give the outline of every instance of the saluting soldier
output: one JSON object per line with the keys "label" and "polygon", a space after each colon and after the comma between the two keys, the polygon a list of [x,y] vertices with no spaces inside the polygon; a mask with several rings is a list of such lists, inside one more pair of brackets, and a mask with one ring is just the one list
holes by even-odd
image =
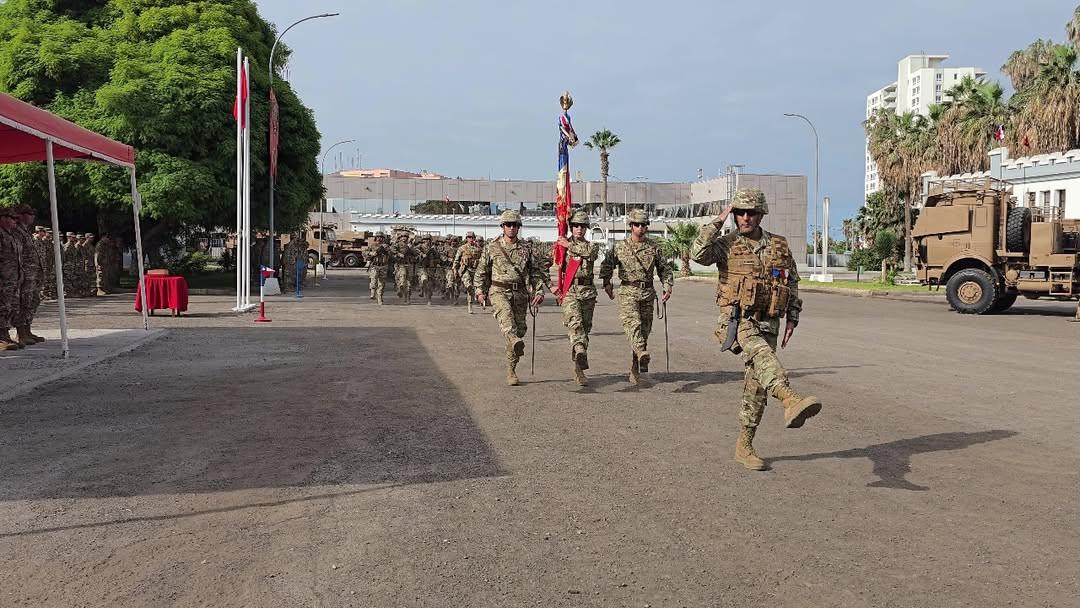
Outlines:
{"label": "saluting soldier", "polygon": [[717,302],[721,310],[715,335],[722,343],[722,349],[740,355],[744,362],[744,387],[742,407],[739,414],[740,430],[735,449],[735,459],[750,470],[765,470],[768,466],[754,451],[752,443],[769,395],[782,401],[786,428],[797,428],[821,410],[821,403],[816,397],[799,395],[791,388],[786,371],[777,358],[776,351],[781,318],[787,317],[781,348],[786,347],[799,322],[802,306],[798,291],[799,278],[794,258],[784,237],[766,232],[759,226],[768,209],[765,195],[757,188],[742,188],[737,191],[729,211],[736,215],[737,230],[721,237],[721,228],[727,212],[702,229],[692,248],[691,256],[698,264],[718,266]]}
{"label": "saluting soldier", "polygon": [[506,379],[509,386],[516,386],[520,383],[516,373],[516,365],[524,354],[524,337],[527,333],[526,316],[530,305],[537,306],[544,300],[544,290],[549,289],[549,280],[546,267],[542,266],[531,244],[520,239],[521,217],[518,211],[506,210],[499,216],[503,236],[494,240],[485,247],[478,262],[475,278],[475,296],[482,305],[490,298],[495,316],[506,343],[507,370]]}
{"label": "saluting soldier", "polygon": [[587,352],[597,296],[597,291],[594,282],[594,267],[599,255],[599,244],[589,242],[586,237],[589,224],[588,214],[583,211],[576,211],[570,218],[571,239],[561,236],[555,242],[565,248],[564,267],[569,260],[575,260],[579,262],[576,272],[570,284],[562,295],[562,304],[564,323],[567,329],[570,343],[575,379],[580,386],[587,386],[587,378],[584,371],[589,368]]}
{"label": "saluting soldier", "polygon": [[620,281],[619,293],[619,316],[632,351],[629,380],[632,385],[638,385],[641,381],[640,373],[648,372],[651,358],[648,348],[648,339],[651,332],[657,294],[654,288],[654,276],[659,278],[662,288],[661,302],[666,302],[671,297],[674,278],[671,268],[661,255],[658,244],[647,237],[649,219],[645,211],[638,209],[629,212],[627,217],[631,232],[630,237],[617,242],[605,257],[601,266],[600,275],[605,291],[611,300],[615,297],[612,278],[617,267]]}

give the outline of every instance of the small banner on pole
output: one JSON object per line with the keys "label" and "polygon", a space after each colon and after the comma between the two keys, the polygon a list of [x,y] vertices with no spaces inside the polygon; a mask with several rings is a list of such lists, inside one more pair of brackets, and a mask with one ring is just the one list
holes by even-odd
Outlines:
{"label": "small banner on pole", "polygon": [[270,118],[269,133],[270,157],[270,175],[276,177],[276,173],[278,161],[279,127],[279,109],[275,94],[272,88],[270,90],[270,110],[269,114]]}

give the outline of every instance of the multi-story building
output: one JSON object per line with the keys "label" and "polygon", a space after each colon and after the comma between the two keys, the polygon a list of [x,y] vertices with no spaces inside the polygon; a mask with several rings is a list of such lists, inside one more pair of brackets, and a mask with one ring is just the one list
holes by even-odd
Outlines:
{"label": "multi-story building", "polygon": [[[895,111],[898,115],[910,112],[927,116],[931,105],[949,101],[947,91],[968,76],[978,79],[986,76],[986,71],[976,67],[947,67],[943,65],[949,55],[920,55],[908,55],[898,63],[897,80],[867,96],[866,109],[867,119],[880,107]],[[864,194],[868,196],[882,187],[877,167],[871,158],[867,141],[865,152],[866,168],[864,179]]]}

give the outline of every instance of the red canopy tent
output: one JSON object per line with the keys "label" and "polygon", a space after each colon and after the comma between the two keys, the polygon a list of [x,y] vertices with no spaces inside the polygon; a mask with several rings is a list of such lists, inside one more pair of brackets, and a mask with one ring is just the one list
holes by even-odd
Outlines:
{"label": "red canopy tent", "polygon": [[[40,161],[46,161],[47,167],[55,267],[62,268],[62,263],[54,164],[55,160],[70,159],[105,163],[129,169],[133,206],[139,275],[145,277],[139,214],[142,203],[137,188],[134,158],[135,154],[133,147],[112,140],[8,95],[0,93],[0,164]],[[68,357],[67,325],[62,272],[57,272],[56,277],[63,357]],[[147,309],[143,306],[144,329],[148,329]],[[144,280],[140,282],[144,302],[146,301]]]}

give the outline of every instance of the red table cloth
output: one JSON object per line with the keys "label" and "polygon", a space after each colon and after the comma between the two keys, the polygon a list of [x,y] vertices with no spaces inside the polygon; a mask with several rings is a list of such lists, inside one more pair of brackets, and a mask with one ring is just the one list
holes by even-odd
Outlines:
{"label": "red table cloth", "polygon": [[[175,313],[187,311],[188,303],[188,287],[183,277],[177,276],[147,275],[144,279],[146,287],[148,310],[152,311],[158,309],[170,309]],[[135,310],[142,311],[141,297],[142,291],[141,287],[136,293]]]}

